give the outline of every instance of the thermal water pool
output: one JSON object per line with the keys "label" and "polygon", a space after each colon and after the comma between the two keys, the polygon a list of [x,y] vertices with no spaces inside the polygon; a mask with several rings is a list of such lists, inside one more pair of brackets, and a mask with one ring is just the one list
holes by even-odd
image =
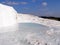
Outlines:
{"label": "thermal water pool", "polygon": [[[19,26],[14,28],[14,25],[13,27],[9,29],[6,27],[7,28],[2,30],[14,30],[16,31],[10,31],[2,33],[0,33],[0,45],[58,45],[60,40],[59,40],[58,36],[60,36],[59,34],[55,33],[52,31],[49,30],[54,30],[46,26],[40,24],[32,23],[21,23],[17,25]],[[1,30],[3,29],[0,29]]]}

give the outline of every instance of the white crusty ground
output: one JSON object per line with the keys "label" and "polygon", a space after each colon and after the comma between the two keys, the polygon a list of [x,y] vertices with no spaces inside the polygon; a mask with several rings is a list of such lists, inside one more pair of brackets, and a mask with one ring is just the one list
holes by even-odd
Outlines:
{"label": "white crusty ground", "polygon": [[40,17],[27,14],[18,14],[17,17],[18,18],[17,21],[19,23],[31,23],[29,22],[34,23],[43,24],[43,25],[55,27],[58,26],[60,26],[60,21],[53,20],[49,19],[40,18]]}

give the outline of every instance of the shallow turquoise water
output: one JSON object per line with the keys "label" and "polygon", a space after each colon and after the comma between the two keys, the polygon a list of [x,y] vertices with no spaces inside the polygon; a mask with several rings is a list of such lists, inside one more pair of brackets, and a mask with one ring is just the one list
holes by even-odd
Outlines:
{"label": "shallow turquoise water", "polygon": [[26,31],[37,32],[43,31],[46,30],[50,30],[50,28],[46,26],[40,24],[32,23],[20,23],[19,26],[19,30]]}

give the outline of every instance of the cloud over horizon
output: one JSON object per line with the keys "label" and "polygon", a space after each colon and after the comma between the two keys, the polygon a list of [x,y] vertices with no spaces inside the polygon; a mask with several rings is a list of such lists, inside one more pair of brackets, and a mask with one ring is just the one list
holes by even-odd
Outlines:
{"label": "cloud over horizon", "polygon": [[1,2],[4,4],[13,5],[17,5],[21,4],[25,5],[29,3],[27,2],[14,2],[8,1],[10,2]]}
{"label": "cloud over horizon", "polygon": [[43,7],[44,6],[47,6],[49,4],[46,2],[42,2]]}

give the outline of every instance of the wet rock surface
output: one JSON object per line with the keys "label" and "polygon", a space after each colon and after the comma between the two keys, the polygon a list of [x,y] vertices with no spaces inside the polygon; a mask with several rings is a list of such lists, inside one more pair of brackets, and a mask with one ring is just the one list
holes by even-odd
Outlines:
{"label": "wet rock surface", "polygon": [[[60,33],[58,33],[60,31],[56,28],[57,30],[55,30],[54,28],[53,29],[51,29],[49,27],[48,28],[42,25],[34,24],[32,23],[32,24],[28,23],[28,24],[23,24],[23,23],[22,24],[19,24],[19,29],[15,31],[11,31],[11,32],[0,33],[0,45],[60,45],[59,41],[60,42]],[[43,29],[43,28],[45,28]],[[38,30],[36,31],[36,30]],[[32,25],[32,26],[31,25]],[[41,27],[42,27],[42,28]],[[44,30],[45,29],[45,30]]]}

